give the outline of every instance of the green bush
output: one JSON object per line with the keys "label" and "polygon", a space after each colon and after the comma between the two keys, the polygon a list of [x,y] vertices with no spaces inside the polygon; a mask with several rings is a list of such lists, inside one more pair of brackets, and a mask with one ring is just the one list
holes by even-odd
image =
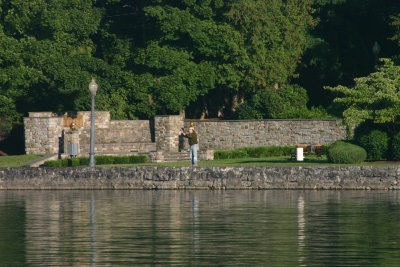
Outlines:
{"label": "green bush", "polygon": [[249,157],[256,158],[266,157],[283,156],[290,156],[293,152],[295,147],[293,146],[273,146],[269,147],[247,147],[242,149],[247,153]]}
{"label": "green bush", "polygon": [[285,156],[289,156],[293,153],[295,146],[272,146],[270,147],[248,147],[232,150],[218,150],[214,152],[214,159],[225,159],[246,158],[259,158],[266,157]]}
{"label": "green bush", "polygon": [[[132,155],[130,156],[96,156],[95,161],[96,165],[102,165],[123,164],[131,164],[144,163],[148,161],[148,157],[144,155]],[[68,167],[85,166],[89,166],[89,157],[79,157],[77,158],[63,159],[46,161],[43,166],[50,167]]]}
{"label": "green bush", "polygon": [[114,162],[114,158],[116,157],[112,156],[103,155],[101,156],[95,156],[95,161],[97,165],[112,165]]}
{"label": "green bush", "polygon": [[89,157],[79,157],[79,160],[80,166],[88,166],[89,164]]}
{"label": "green bush", "polygon": [[391,143],[391,159],[394,160],[400,160],[400,133],[398,133],[392,138]]}
{"label": "green bush", "polygon": [[81,165],[80,158],[78,157],[74,158],[71,158],[69,161],[69,162],[68,166],[75,167],[75,166],[79,166]]}
{"label": "green bush", "polygon": [[236,149],[238,150],[218,150],[214,152],[214,159],[228,159],[241,158],[245,158],[249,157],[246,151],[245,151],[241,149]]}
{"label": "green bush", "polygon": [[129,156],[129,162],[130,164],[145,163],[148,161],[148,157],[145,155],[133,155]]}
{"label": "green bush", "polygon": [[389,138],[387,133],[383,131],[379,130],[373,130],[366,134],[362,135],[360,138],[359,142],[362,147],[367,150],[367,159],[370,160],[383,160],[387,158],[388,152]]}
{"label": "green bush", "polygon": [[330,146],[327,155],[329,161],[333,163],[346,164],[350,164],[359,163],[364,162],[367,156],[365,149],[359,146],[349,143],[342,141],[337,141]]}
{"label": "green bush", "polygon": [[120,157],[115,157],[114,160],[114,162],[112,163],[117,164],[129,164],[130,162],[130,158],[127,156],[118,156]]}
{"label": "green bush", "polygon": [[67,167],[68,165],[68,159],[61,159],[57,160],[51,160],[44,162],[44,166],[47,167]]}

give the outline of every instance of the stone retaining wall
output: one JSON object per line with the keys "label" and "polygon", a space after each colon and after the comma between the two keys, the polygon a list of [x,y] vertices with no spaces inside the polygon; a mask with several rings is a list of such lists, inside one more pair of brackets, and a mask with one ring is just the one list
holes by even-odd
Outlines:
{"label": "stone retaining wall", "polygon": [[243,147],[266,146],[284,146],[300,144],[329,144],[339,140],[346,139],[346,127],[340,124],[340,121],[335,119],[323,120],[294,120],[235,120],[231,121],[211,120],[186,120],[185,126],[188,127],[190,122],[194,122],[196,131],[198,132],[200,145],[201,149],[233,149]]}
{"label": "stone retaining wall", "polygon": [[177,168],[173,167],[104,167],[90,168],[86,167],[76,168],[6,168],[0,169],[0,189],[32,189],[36,190],[41,189],[228,189],[355,189],[379,189],[383,190],[394,189],[400,189],[399,179],[400,175],[400,166],[322,166],[320,167],[212,167],[208,168],[198,167],[194,168],[186,167]]}
{"label": "stone retaining wall", "polygon": [[[95,111],[95,145],[94,149],[96,154],[112,154],[155,153],[160,155],[167,153],[174,153],[179,151],[179,129],[185,126],[187,128],[190,122],[194,122],[196,130],[199,136],[199,147],[201,151],[220,149],[233,149],[242,147],[263,146],[283,146],[301,144],[328,144],[337,140],[346,139],[346,127],[340,124],[340,120],[232,120],[228,121],[216,120],[185,120],[184,115],[156,116],[153,121],[145,120],[128,120],[114,121],[110,120],[110,112]],[[67,153],[70,144],[78,147],[79,154],[88,155],[89,151],[90,129],[90,112],[77,112],[76,117],[66,115],[62,117],[50,112],[35,112],[29,113],[29,117],[24,119],[25,129],[25,145],[27,154],[36,154]],[[60,152],[59,148],[65,148]]]}

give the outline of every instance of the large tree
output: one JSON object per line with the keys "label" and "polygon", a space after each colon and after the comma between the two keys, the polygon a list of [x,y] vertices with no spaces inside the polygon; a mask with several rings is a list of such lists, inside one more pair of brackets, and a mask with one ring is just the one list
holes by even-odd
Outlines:
{"label": "large tree", "polygon": [[[324,85],[335,86],[339,84],[350,86],[355,78],[365,76],[374,71],[377,57],[392,57],[400,52],[399,48],[391,39],[394,33],[393,28],[390,24],[392,16],[400,13],[400,2],[396,0],[314,0],[314,7],[316,11],[314,15],[318,22],[317,26],[310,32],[309,47],[305,54],[299,67],[299,79],[295,81],[306,88],[312,104],[328,106],[332,103],[334,96],[330,91],[323,90]],[[375,42],[379,45],[379,53],[375,55],[373,49]]]}
{"label": "large tree", "polygon": [[120,64],[111,64],[103,59],[95,56],[97,46],[94,41],[100,30],[102,17],[106,16],[102,7],[93,6],[96,1],[90,0],[62,0],[54,1],[36,0],[32,1],[14,0],[0,1],[0,66],[1,70],[0,81],[0,110],[9,110],[0,114],[3,127],[9,129],[12,123],[29,111],[44,111],[88,110],[90,103],[87,85],[92,77],[96,78],[100,86],[98,98],[98,108],[109,110],[114,118],[133,118],[154,113],[148,105],[149,96],[144,90],[148,88],[139,85],[140,81],[132,72],[125,70]]}
{"label": "large tree", "polygon": [[311,0],[294,1],[266,0],[227,1],[215,0],[202,1],[182,0],[180,1],[142,1],[145,23],[142,29],[146,32],[142,48],[137,50],[135,56],[135,71],[139,71],[148,77],[151,91],[158,109],[162,112],[177,112],[186,108],[189,103],[194,103],[192,111],[197,108],[198,112],[192,112],[194,117],[200,113],[212,117],[219,111],[230,112],[237,104],[260,90],[266,90],[289,81],[294,74],[295,69],[306,46],[306,32],[313,23],[311,15]]}
{"label": "large tree", "polygon": [[350,87],[343,86],[327,87],[328,90],[338,93],[339,95],[334,101],[341,104],[344,108],[343,116],[346,124],[350,127],[357,126],[366,121],[370,121],[374,123],[389,126],[389,130],[393,132],[397,130],[400,122],[400,66],[395,64],[389,59],[382,59],[383,65],[379,66],[378,70],[365,77],[358,78],[354,79],[355,85]]}

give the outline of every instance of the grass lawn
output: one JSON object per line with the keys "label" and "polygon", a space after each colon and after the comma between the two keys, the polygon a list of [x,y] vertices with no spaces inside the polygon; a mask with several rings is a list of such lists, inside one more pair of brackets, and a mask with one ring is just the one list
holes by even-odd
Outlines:
{"label": "grass lawn", "polygon": [[17,155],[15,156],[0,156],[0,168],[3,167],[20,167],[32,161],[40,158],[42,156],[38,155]]}
{"label": "grass lawn", "polygon": [[[311,156],[305,157],[304,162],[298,162],[294,159],[290,159],[290,157],[286,156],[280,157],[256,158],[229,159],[218,160],[208,161],[199,161],[199,167],[205,167],[238,166],[271,166],[284,167],[307,166],[338,166],[355,165],[359,166],[380,165],[399,165],[400,162],[378,161],[380,162],[364,162],[360,164],[333,164],[327,161],[326,156],[319,158],[315,156]],[[168,166],[183,167],[190,166],[189,161],[181,161],[179,162],[153,163],[149,163],[139,164],[141,166]]]}
{"label": "grass lawn", "polygon": [[[321,160],[315,157],[317,156],[306,156],[303,162],[298,162],[287,156],[281,157],[255,158],[229,159],[207,161],[199,161],[199,167],[211,167],[234,166],[270,166],[283,167],[306,166],[330,166],[347,165],[345,164],[333,164],[328,162],[324,155]],[[41,157],[40,155],[20,155],[16,156],[0,156],[0,167],[19,167],[24,165]],[[180,167],[190,167],[190,161],[180,161],[178,162],[152,163],[148,163],[125,165],[97,165],[100,166],[105,166],[109,167],[118,166],[157,166]],[[399,165],[400,161],[393,162],[391,161],[381,161],[377,162],[365,162],[360,164],[356,164],[357,166],[380,165]],[[346,164],[350,166],[355,164]]]}

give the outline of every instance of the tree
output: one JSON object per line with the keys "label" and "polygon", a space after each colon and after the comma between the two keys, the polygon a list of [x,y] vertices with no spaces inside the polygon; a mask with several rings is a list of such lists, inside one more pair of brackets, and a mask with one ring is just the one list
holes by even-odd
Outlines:
{"label": "tree", "polygon": [[140,85],[141,80],[133,73],[124,69],[124,64],[110,63],[101,58],[95,56],[97,46],[95,42],[97,35],[101,28],[101,20],[104,15],[102,7],[96,7],[93,0],[65,0],[53,1],[35,0],[31,1],[9,0],[0,2],[0,67],[2,71],[0,78],[0,110],[15,107],[12,112],[0,113],[0,117],[9,125],[16,122],[29,111],[44,111],[88,110],[90,106],[90,98],[87,87],[92,76],[97,79],[100,86],[97,105],[98,109],[106,109],[110,111],[113,117],[118,119],[127,118],[148,117],[155,112],[148,103],[150,98],[145,86]]}
{"label": "tree", "polygon": [[368,76],[354,79],[355,84],[352,88],[340,85],[335,87],[325,87],[329,90],[343,95],[338,97],[334,101],[343,105],[344,109],[343,115],[345,123],[351,127],[356,126],[368,120],[378,124],[398,125],[400,121],[400,66],[395,64],[391,59],[382,59],[383,65],[379,66],[378,71],[372,73]]}
{"label": "tree", "polygon": [[367,75],[375,70],[375,56],[372,50],[374,43],[378,42],[381,49],[378,57],[385,57],[390,58],[399,53],[399,49],[390,38],[394,33],[393,28],[390,24],[390,18],[400,11],[399,1],[387,0],[314,0],[315,16],[319,23],[310,32],[308,47],[298,68],[299,78],[295,80],[307,90],[311,103],[316,106],[321,105],[326,107],[330,106],[334,97],[331,91],[323,90],[323,86],[332,86],[341,85],[350,86],[355,78]]}
{"label": "tree", "polygon": [[311,0],[293,1],[268,0],[226,1],[217,0],[199,1],[180,0],[182,1],[142,1],[144,15],[146,24],[143,28],[147,34],[142,48],[136,50],[134,71],[149,75],[150,89],[158,110],[162,112],[181,111],[192,103],[188,113],[198,117],[200,112],[205,116],[214,117],[219,112],[224,112],[228,116],[240,102],[245,101],[259,90],[265,90],[277,84],[283,84],[292,78],[299,60],[305,47],[307,29],[313,25]]}

